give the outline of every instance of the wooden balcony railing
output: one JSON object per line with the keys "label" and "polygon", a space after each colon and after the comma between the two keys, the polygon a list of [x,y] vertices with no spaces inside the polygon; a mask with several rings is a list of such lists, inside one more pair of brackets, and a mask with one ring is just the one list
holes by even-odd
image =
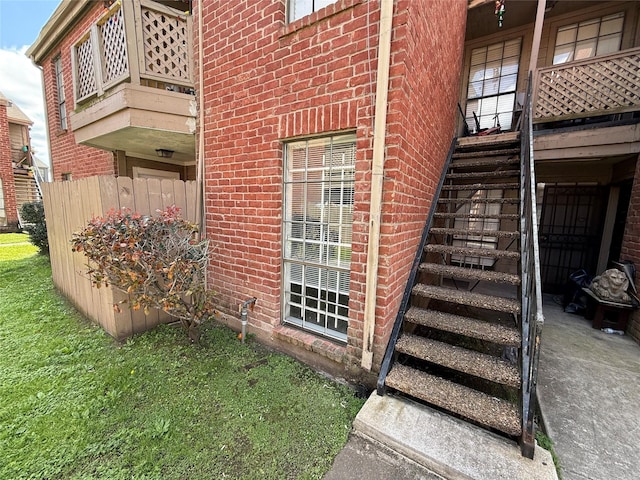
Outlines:
{"label": "wooden balcony railing", "polygon": [[631,111],[640,110],[640,47],[612,54],[569,63],[537,69],[535,85],[536,96],[534,112],[534,123],[546,122],[620,113]]}
{"label": "wooden balcony railing", "polygon": [[93,24],[74,46],[72,59],[73,63],[75,103],[79,104],[96,96],[100,96],[114,86],[126,81],[140,85],[187,93],[192,93],[194,84],[192,61],[192,18],[181,12],[150,0],[129,0],[113,4],[97,22]]}

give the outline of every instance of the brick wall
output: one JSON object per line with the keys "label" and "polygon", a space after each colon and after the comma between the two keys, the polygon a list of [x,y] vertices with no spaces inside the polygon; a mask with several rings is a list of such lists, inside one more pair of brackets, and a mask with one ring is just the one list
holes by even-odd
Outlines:
{"label": "brick wall", "polygon": [[7,115],[7,107],[5,101],[0,100],[0,178],[2,182],[4,197],[4,206],[6,214],[8,227],[13,227],[17,225],[18,220],[16,206],[15,186],[14,183],[9,130],[9,125]]}
{"label": "brick wall", "polygon": [[[217,293],[223,312],[237,317],[237,304],[254,295],[259,299],[250,317],[251,330],[263,339],[282,338],[280,304],[283,139],[350,131],[357,135],[355,202],[353,224],[349,338],[345,351],[348,364],[359,364],[362,334],[374,107],[378,40],[379,2],[343,0],[289,25],[285,24],[285,1],[204,2],[204,110],[206,173],[205,177],[207,234],[215,248],[209,267],[209,281]],[[464,2],[414,2],[396,1],[394,15],[385,184],[375,353],[382,351],[401,296],[411,262],[452,135],[465,24],[466,6]],[[290,333],[311,350],[322,350],[320,342]],[[333,357],[336,349],[327,347]]]}
{"label": "brick wall", "polygon": [[383,210],[378,293],[374,347],[374,364],[379,364],[397,313],[406,284],[409,272],[454,133],[466,20],[466,5],[462,2],[435,1],[423,2],[405,0],[396,2],[390,94],[389,103]]}
{"label": "brick wall", "polygon": [[[640,161],[636,161],[636,168],[626,223],[620,258],[623,260],[631,260],[635,265],[637,270],[640,271]],[[637,309],[631,316],[627,332],[630,335],[640,344],[640,313]],[[636,274],[636,286],[640,286],[640,274]]]}
{"label": "brick wall", "polygon": [[[90,26],[104,11],[103,2],[95,2],[95,6],[76,24],[56,47],[42,62],[49,139],[51,150],[51,161],[54,181],[61,180],[64,173],[71,173],[74,179],[97,175],[110,175],[116,173],[116,163],[113,153],[87,146],[76,144],[70,121],[70,114],[74,108],[73,77],[71,59],[71,48]],[[58,106],[58,99],[53,61],[58,55],[62,59],[67,118],[67,130],[61,130]]]}

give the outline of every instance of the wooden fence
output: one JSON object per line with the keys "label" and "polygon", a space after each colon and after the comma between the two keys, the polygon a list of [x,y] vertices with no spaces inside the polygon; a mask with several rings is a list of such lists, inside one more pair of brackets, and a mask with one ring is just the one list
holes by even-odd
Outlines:
{"label": "wooden fence", "polygon": [[141,311],[133,311],[124,307],[119,314],[114,310],[113,305],[125,298],[124,294],[110,288],[94,288],[86,275],[86,257],[81,253],[72,252],[70,241],[73,233],[79,231],[93,218],[104,214],[112,209],[128,208],[141,214],[152,215],[158,210],[173,205],[180,207],[183,218],[195,223],[196,183],[191,181],[148,179],[132,179],[128,177],[92,177],[74,181],[43,184],[43,199],[49,239],[53,281],[57,288],[85,315],[102,326],[110,335],[120,339],[172,320],[165,312],[151,311],[147,316]]}

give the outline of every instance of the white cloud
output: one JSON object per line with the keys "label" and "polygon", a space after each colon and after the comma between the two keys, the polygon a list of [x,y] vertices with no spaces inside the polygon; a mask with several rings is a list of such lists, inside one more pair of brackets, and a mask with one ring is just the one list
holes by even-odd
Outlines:
{"label": "white cloud", "polygon": [[50,164],[47,136],[47,132],[42,83],[42,73],[25,54],[28,46],[18,48],[0,49],[0,90],[4,96],[12,100],[33,122],[31,133],[32,148],[35,155],[44,162]]}

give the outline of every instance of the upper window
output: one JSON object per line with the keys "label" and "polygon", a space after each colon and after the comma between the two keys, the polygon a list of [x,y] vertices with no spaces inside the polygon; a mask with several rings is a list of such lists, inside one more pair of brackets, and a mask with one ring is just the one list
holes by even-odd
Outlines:
{"label": "upper window", "polygon": [[474,114],[478,117],[480,128],[484,129],[500,125],[504,130],[511,129],[516,93],[521,45],[521,38],[515,39],[478,48],[472,50],[471,57],[466,109],[466,116],[469,126],[474,124]]}
{"label": "upper window", "polygon": [[64,85],[63,73],[61,56],[58,56],[54,61],[54,70],[56,90],[57,95],[56,96],[58,108],[59,124],[60,129],[65,130],[67,129],[67,118]]}
{"label": "upper window", "polygon": [[325,7],[336,2],[338,0],[288,0],[288,22],[291,23],[299,19]]}
{"label": "upper window", "polygon": [[564,26],[558,29],[554,52],[553,64],[559,64],[606,54],[616,52],[620,50],[624,17],[624,12]]}

